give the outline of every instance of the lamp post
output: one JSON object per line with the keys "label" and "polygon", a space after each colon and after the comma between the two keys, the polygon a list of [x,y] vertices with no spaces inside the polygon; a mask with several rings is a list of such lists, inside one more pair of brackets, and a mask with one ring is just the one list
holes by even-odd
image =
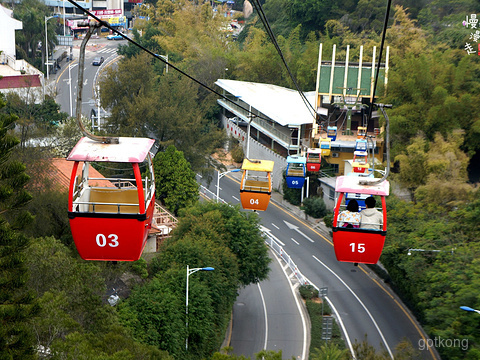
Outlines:
{"label": "lamp post", "polygon": [[471,312],[475,312],[479,314],[480,314],[480,310],[477,310],[467,306],[460,306],[460,310],[461,309],[465,311]]}
{"label": "lamp post", "polygon": [[219,200],[219,189],[220,191],[219,183],[220,179],[226,175],[227,174],[233,172],[238,172],[242,170],[240,169],[232,169],[234,170],[230,170],[222,173],[221,174],[218,170],[217,175],[217,184],[216,201],[218,204]]}
{"label": "lamp post", "polygon": [[[442,250],[433,250],[417,249],[408,249],[408,251],[407,255],[411,255],[411,252],[445,252]],[[454,250],[457,248],[452,248],[451,253],[453,256]]]}
{"label": "lamp post", "polygon": [[45,62],[47,69],[47,80],[49,80],[49,64],[48,57],[49,59],[48,50],[48,46],[47,27],[47,21],[53,18],[57,18],[58,16],[59,15],[54,15],[49,17],[45,16],[45,41],[46,57]]}
{"label": "lamp post", "polygon": [[432,250],[416,249],[408,249],[408,251],[407,255],[411,255],[411,253],[412,251],[417,252],[441,252],[441,250]]}
{"label": "lamp post", "polygon": [[187,330],[186,337],[186,344],[185,348],[187,352],[188,350],[188,319],[189,289],[189,276],[194,273],[198,271],[213,271],[214,269],[213,267],[195,268],[190,269],[188,264],[187,266],[186,279],[186,332]]}

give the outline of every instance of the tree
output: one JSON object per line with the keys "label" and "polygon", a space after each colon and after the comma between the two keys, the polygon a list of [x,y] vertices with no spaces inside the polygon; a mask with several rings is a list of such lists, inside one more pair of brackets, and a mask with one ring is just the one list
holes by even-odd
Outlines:
{"label": "tree", "polygon": [[427,155],[425,149],[426,144],[425,139],[421,136],[417,136],[407,148],[405,154],[401,154],[395,157],[395,161],[398,161],[400,165],[400,170],[398,177],[399,183],[413,193],[420,185],[425,184],[427,179],[427,170],[426,166],[427,160]]}
{"label": "tree", "polygon": [[[6,359],[35,359],[32,333],[27,323],[28,318],[34,315],[37,310],[32,295],[25,286],[28,277],[28,273],[24,263],[24,250],[28,247],[29,239],[17,231],[31,219],[29,213],[19,211],[31,198],[24,188],[29,179],[25,172],[25,166],[21,163],[11,159],[11,155],[19,140],[8,133],[13,128],[16,117],[0,112],[0,286],[2,290],[0,294],[0,354]],[[5,106],[4,96],[0,94],[0,109]]]}
{"label": "tree", "polygon": [[[36,0],[25,0],[16,5],[14,12],[14,17],[23,22],[23,29],[16,34],[17,50],[19,57],[28,60],[34,66],[38,68],[43,68],[45,49],[45,16],[52,15],[48,8],[43,2]],[[57,43],[55,29],[55,23],[51,21],[47,22],[49,49],[53,49],[52,44]],[[39,57],[37,50],[40,43],[42,44],[44,49]]]}
{"label": "tree", "polygon": [[326,343],[319,348],[316,348],[313,352],[312,356],[309,358],[312,360],[347,360],[349,353],[347,349],[341,349],[335,344],[330,343],[330,344]]}
{"label": "tree", "polygon": [[245,286],[264,280],[268,276],[270,260],[268,256],[268,251],[259,229],[259,219],[256,214],[241,212],[238,207],[233,207],[227,204],[209,203],[197,203],[196,206],[186,209],[181,214],[181,218],[173,235],[176,238],[181,238],[190,233],[193,235],[197,233],[197,224],[201,224],[206,220],[209,225],[209,231],[220,236],[217,241],[225,245],[236,255],[240,274],[239,277],[240,283]]}
{"label": "tree", "polygon": [[195,204],[198,200],[198,184],[195,178],[195,173],[191,170],[190,165],[184,157],[182,152],[177,150],[173,145],[168,147],[165,151],[157,154],[153,160],[155,175],[156,195],[169,210],[175,214],[181,209]]}

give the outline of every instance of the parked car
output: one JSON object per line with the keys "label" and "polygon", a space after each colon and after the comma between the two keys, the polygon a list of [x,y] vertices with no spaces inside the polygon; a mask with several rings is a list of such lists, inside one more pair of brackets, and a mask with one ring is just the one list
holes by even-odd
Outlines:
{"label": "parked car", "polygon": [[95,57],[92,62],[92,65],[96,66],[100,66],[104,61],[104,57]]}
{"label": "parked car", "polygon": [[120,35],[116,34],[112,34],[107,36],[107,40],[121,40],[124,38]]}
{"label": "parked car", "polygon": [[247,122],[242,119],[239,119],[236,115],[235,117],[228,119],[237,125],[240,126],[248,126],[248,122]]}

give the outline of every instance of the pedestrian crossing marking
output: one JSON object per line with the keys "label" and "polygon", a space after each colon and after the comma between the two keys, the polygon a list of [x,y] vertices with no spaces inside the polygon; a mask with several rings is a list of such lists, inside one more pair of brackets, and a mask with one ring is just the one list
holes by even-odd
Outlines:
{"label": "pedestrian crossing marking", "polygon": [[99,53],[114,53],[118,50],[115,48],[104,48],[98,51],[96,52]]}

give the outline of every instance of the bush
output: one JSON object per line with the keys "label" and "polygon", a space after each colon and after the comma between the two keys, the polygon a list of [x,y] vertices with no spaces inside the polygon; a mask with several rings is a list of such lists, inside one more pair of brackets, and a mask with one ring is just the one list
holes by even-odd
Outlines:
{"label": "bush", "polygon": [[289,188],[287,185],[285,171],[283,171],[283,182],[282,186],[283,190],[283,199],[287,201],[293,205],[297,206],[301,205],[301,193],[302,189]]}
{"label": "bush", "polygon": [[303,285],[299,287],[299,292],[302,298],[306,300],[310,300],[314,298],[318,298],[320,292],[311,285]]}
{"label": "bush", "polygon": [[232,138],[230,143],[231,149],[231,153],[233,161],[237,163],[242,163],[244,158],[244,152],[242,147],[238,141],[239,140],[233,139]]}
{"label": "bush", "polygon": [[327,211],[326,206],[322,198],[318,197],[313,197],[311,198],[306,198],[303,203],[305,211],[306,214],[315,218],[320,218],[324,217],[327,213]]}
{"label": "bush", "polygon": [[323,218],[324,222],[327,227],[332,228],[333,226],[333,215],[335,215],[331,212],[328,212]]}

